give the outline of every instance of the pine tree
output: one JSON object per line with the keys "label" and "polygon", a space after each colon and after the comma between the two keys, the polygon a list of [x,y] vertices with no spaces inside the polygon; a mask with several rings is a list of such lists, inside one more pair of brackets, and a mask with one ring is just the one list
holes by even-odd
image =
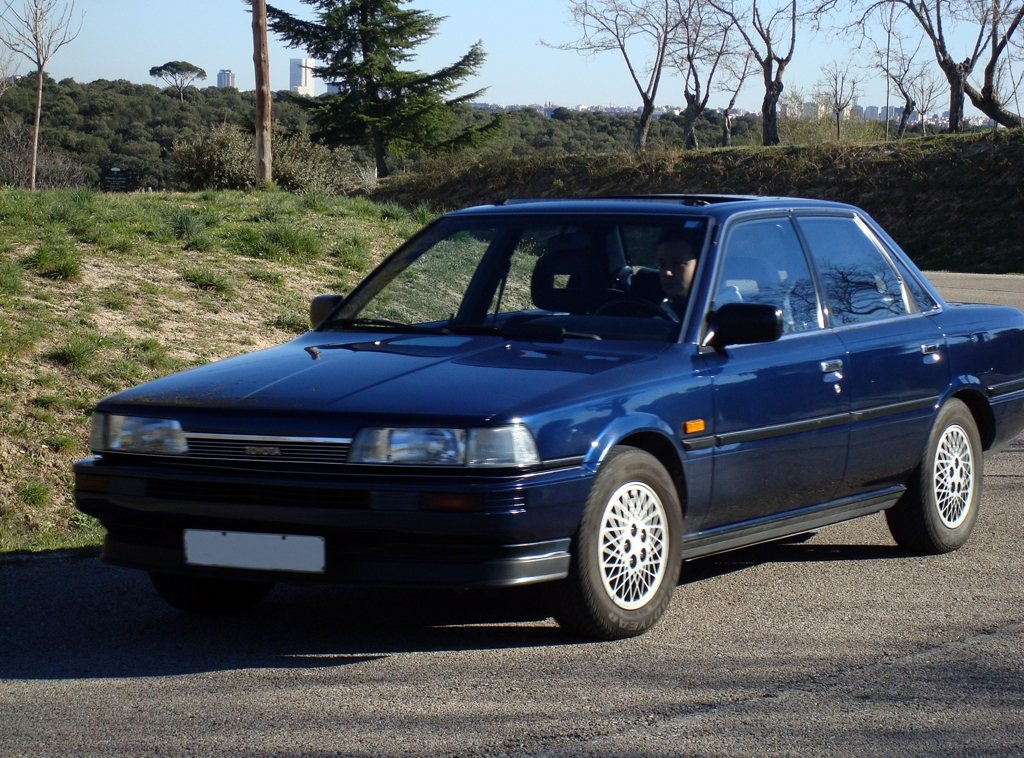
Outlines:
{"label": "pine tree", "polygon": [[313,68],[313,74],[338,88],[338,92],[306,102],[315,128],[314,137],[331,145],[360,145],[373,149],[379,178],[388,175],[386,158],[413,149],[434,150],[481,142],[505,122],[499,118],[452,136],[455,121],[452,106],[477,98],[483,90],[449,99],[465,79],[475,74],[486,57],[479,42],[455,63],[431,74],[399,68],[413,57],[413,49],[434,36],[442,18],[423,11],[401,8],[410,0],[301,0],[316,9],[315,20],[303,20],[268,4],[268,26],[294,48],[301,48],[322,64]]}

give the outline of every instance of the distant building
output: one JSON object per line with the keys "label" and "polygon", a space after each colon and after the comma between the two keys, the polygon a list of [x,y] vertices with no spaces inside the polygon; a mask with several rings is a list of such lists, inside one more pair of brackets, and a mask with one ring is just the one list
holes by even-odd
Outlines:
{"label": "distant building", "polygon": [[315,60],[308,58],[290,59],[290,91],[305,96],[312,97],[316,94],[312,69],[315,64]]}
{"label": "distant building", "polygon": [[805,118],[820,119],[824,117],[825,112],[825,108],[823,104],[812,102],[805,102],[803,105],[803,114]]}
{"label": "distant building", "polygon": [[217,88],[233,88],[236,86],[234,73],[230,70],[222,70],[218,73],[217,80]]}
{"label": "distant building", "polygon": [[790,108],[788,103],[779,103],[777,110],[778,116],[782,118],[789,118],[791,114],[790,113]]}
{"label": "distant building", "polygon": [[865,117],[865,107],[858,105],[853,105],[850,112],[851,116],[854,120],[863,120]]}
{"label": "distant building", "polygon": [[876,120],[880,119],[881,115],[880,108],[877,106],[869,106],[864,109],[863,117],[868,120]]}

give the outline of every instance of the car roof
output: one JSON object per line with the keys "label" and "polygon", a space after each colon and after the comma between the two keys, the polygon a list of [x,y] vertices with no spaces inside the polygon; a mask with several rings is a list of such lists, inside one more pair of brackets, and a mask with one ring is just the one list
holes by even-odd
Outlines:
{"label": "car roof", "polygon": [[734,214],[761,210],[826,209],[851,211],[858,210],[853,206],[835,202],[800,198],[741,195],[689,194],[646,195],[553,199],[511,199],[499,204],[475,206],[447,214],[454,217],[488,215],[507,216],[511,215],[614,214],[711,216],[721,221]]}

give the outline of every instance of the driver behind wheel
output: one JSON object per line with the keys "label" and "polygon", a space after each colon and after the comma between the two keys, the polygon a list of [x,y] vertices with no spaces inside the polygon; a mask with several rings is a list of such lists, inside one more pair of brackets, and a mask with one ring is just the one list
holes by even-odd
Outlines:
{"label": "driver behind wheel", "polygon": [[678,230],[666,229],[659,241],[657,252],[658,273],[660,285],[665,297],[662,303],[673,310],[681,319],[684,315],[698,259],[698,251]]}

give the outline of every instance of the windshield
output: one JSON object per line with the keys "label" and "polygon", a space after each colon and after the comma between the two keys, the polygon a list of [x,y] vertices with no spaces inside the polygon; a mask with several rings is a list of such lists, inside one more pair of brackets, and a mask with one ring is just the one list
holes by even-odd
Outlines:
{"label": "windshield", "polygon": [[354,291],[322,329],[382,328],[461,333],[495,333],[536,338],[624,339],[675,340],[685,314],[689,280],[682,295],[675,276],[691,276],[704,245],[708,220],[698,217],[556,217],[536,216],[446,218],[399,250]]}

